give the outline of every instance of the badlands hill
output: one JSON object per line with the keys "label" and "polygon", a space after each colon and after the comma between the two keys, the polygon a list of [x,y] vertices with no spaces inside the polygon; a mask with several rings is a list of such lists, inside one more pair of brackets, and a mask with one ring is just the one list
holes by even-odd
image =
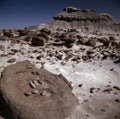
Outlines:
{"label": "badlands hill", "polygon": [[75,29],[88,32],[101,33],[105,33],[103,32],[110,33],[120,33],[120,24],[118,24],[114,18],[110,15],[105,13],[98,13],[94,10],[88,9],[89,10],[85,9],[80,9],[72,7],[67,7],[62,10],[64,11],[58,14],[53,17],[54,19],[55,20],[47,24],[47,28],[48,27],[55,29]]}
{"label": "badlands hill", "polygon": [[26,28],[22,30],[18,29],[5,29],[0,31],[0,119],[120,119],[120,37],[119,26],[113,18],[109,15],[104,14],[99,14],[94,10],[82,10],[71,7],[67,7],[69,8],[64,8],[64,12],[59,14],[54,17],[54,21],[50,22],[47,24],[38,26],[31,29]]}

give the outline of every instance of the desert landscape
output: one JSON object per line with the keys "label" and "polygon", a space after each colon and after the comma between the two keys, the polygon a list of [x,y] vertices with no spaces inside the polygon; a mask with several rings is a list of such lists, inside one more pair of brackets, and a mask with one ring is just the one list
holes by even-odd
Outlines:
{"label": "desert landscape", "polygon": [[53,17],[54,20],[48,23],[30,27],[26,27],[25,29],[6,29],[0,30],[0,119],[120,119],[120,24],[110,15],[106,13],[98,13],[94,10],[88,10],[71,7],[67,7],[63,9],[64,10]]}

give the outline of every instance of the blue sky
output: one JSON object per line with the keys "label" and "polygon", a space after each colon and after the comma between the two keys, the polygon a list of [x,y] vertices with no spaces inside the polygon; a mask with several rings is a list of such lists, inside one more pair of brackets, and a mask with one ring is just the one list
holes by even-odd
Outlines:
{"label": "blue sky", "polygon": [[53,20],[52,17],[58,13],[62,11],[65,6],[70,6],[77,7],[81,9],[95,9],[100,13],[108,13],[112,15],[119,23],[120,21],[120,0],[0,0],[0,29],[13,28],[23,28],[28,26],[32,26],[44,23],[46,23]]}

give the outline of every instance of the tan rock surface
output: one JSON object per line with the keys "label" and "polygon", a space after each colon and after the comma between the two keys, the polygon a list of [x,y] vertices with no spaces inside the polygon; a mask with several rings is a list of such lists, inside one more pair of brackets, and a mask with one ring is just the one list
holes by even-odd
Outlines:
{"label": "tan rock surface", "polygon": [[71,92],[72,87],[71,86],[65,78],[61,75],[56,75],[52,74],[47,71],[42,69],[38,69],[28,61],[23,61],[7,67],[3,72],[1,78],[0,82],[1,100],[1,104],[3,108],[4,112],[8,113],[9,118],[22,119],[63,119],[68,116],[73,112],[76,107],[78,103],[77,99]]}

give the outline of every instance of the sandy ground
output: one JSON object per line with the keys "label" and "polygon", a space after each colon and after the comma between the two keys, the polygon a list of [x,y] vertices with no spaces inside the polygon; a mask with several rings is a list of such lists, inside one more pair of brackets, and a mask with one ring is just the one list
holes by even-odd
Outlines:
{"label": "sandy ground", "polygon": [[113,64],[113,62],[109,61],[103,61],[105,62],[97,61],[98,62],[83,63],[75,64],[73,68],[69,63],[68,66],[61,67],[60,65],[56,65],[52,66],[46,64],[45,67],[48,70],[54,73],[61,73],[72,83],[73,87],[73,92],[77,97],[79,100],[79,105],[73,114],[73,115],[66,119],[111,119],[120,119],[120,88],[117,89],[116,87],[120,87],[120,66]]}
{"label": "sandy ground", "polygon": [[[100,61],[85,62],[75,63],[69,61],[64,65],[61,64],[61,61],[54,61],[54,59],[51,59],[51,61],[46,58],[40,59],[44,62],[43,66],[42,66],[41,61],[36,60],[37,53],[32,53],[33,49],[28,46],[29,45],[23,46],[18,45],[12,46],[10,46],[10,44],[6,42],[4,51],[0,51],[0,54],[6,54],[6,56],[0,58],[0,72],[2,72],[5,67],[11,64],[12,63],[7,63],[8,59],[13,58],[15,58],[17,62],[18,61],[29,60],[36,65],[37,69],[42,67],[49,71],[56,74],[63,74],[70,83],[72,84],[73,88],[73,92],[77,97],[79,101],[79,105],[78,106],[71,116],[65,119],[120,119],[120,64],[114,64],[113,61],[108,60]],[[14,48],[20,50],[22,51],[13,55],[7,55],[10,51],[9,46],[13,49]],[[24,52],[24,56],[22,53],[20,52]],[[5,119],[1,117],[0,117],[0,119]],[[32,56],[33,58],[30,57]]]}

